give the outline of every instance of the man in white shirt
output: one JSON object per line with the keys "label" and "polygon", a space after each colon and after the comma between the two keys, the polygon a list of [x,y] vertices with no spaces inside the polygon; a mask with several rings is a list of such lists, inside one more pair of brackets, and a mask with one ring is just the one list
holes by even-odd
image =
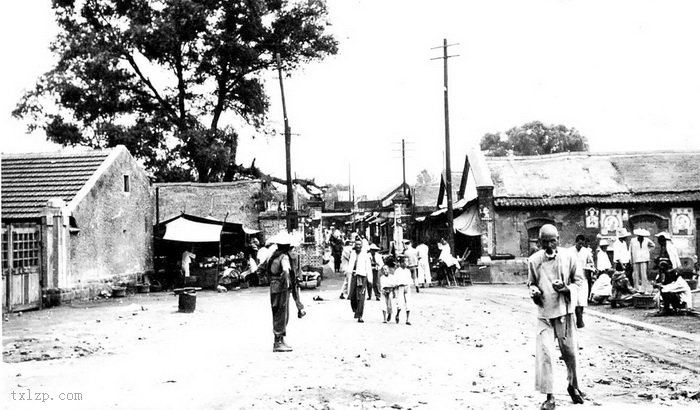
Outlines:
{"label": "man in white shirt", "polygon": [[633,233],[637,236],[630,243],[630,252],[634,278],[635,288],[636,291],[642,293],[649,293],[652,289],[647,276],[648,264],[651,259],[650,252],[655,248],[655,244],[648,238],[650,236],[650,232],[644,229],[635,229]]}
{"label": "man in white shirt", "polygon": [[617,240],[613,244],[613,262],[615,263],[620,262],[624,267],[630,263],[630,257],[629,246],[627,240],[631,235],[625,228],[623,228],[617,232]]}
{"label": "man in white shirt", "polygon": [[350,301],[354,316],[360,324],[364,322],[362,318],[364,310],[365,296],[368,287],[372,282],[372,265],[367,247],[364,246],[362,240],[358,238],[355,242],[354,250],[351,253],[348,265],[347,272],[350,276],[350,287],[348,297]]}
{"label": "man in white shirt", "polygon": [[406,257],[406,261],[407,267],[411,273],[411,277],[417,293],[419,292],[418,281],[418,252],[413,246],[411,240],[405,240],[404,243],[405,244],[404,255]]}
{"label": "man in white shirt", "polygon": [[585,246],[586,237],[582,235],[578,235],[576,238],[576,244],[573,250],[577,260],[577,266],[578,274],[584,278],[581,287],[576,290],[575,298],[576,302],[575,312],[576,318],[576,324],[578,328],[584,328],[583,315],[584,307],[588,305],[589,289],[591,282],[591,272],[595,269],[591,249]]}
{"label": "man in white shirt", "polygon": [[190,263],[196,258],[195,254],[187,250],[185,250],[182,254],[181,262],[181,266],[183,273],[185,277],[189,277],[190,275]]}
{"label": "man in white shirt", "polygon": [[424,243],[420,243],[416,248],[418,259],[418,275],[417,282],[423,287],[430,284],[432,280],[430,271],[429,250],[428,246]]}

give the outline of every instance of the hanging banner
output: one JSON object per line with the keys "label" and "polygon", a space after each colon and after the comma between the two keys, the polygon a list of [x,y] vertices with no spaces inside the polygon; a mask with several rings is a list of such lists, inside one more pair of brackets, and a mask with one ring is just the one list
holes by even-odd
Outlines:
{"label": "hanging banner", "polygon": [[599,214],[599,210],[595,208],[588,208],[585,213],[585,219],[586,225],[585,223],[586,228],[598,228],[599,226],[599,221],[600,219]]}
{"label": "hanging banner", "polygon": [[601,234],[607,236],[615,236],[618,229],[623,227],[623,211],[620,209],[602,209],[600,218],[601,224]]}

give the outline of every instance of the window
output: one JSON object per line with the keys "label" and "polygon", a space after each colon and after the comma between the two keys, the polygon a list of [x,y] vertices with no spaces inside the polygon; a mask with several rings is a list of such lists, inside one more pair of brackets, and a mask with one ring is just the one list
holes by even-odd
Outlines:
{"label": "window", "polygon": [[126,193],[130,192],[130,180],[129,175],[125,175],[123,176],[124,182],[124,192]]}
{"label": "window", "polygon": [[2,235],[2,268],[3,270],[8,268],[8,236],[7,231],[3,228]]}
{"label": "window", "polygon": [[[19,232],[12,232],[12,241],[13,245],[12,254],[12,262],[13,268],[35,267],[39,265],[39,247],[38,232]],[[5,243],[3,239],[3,247]]]}

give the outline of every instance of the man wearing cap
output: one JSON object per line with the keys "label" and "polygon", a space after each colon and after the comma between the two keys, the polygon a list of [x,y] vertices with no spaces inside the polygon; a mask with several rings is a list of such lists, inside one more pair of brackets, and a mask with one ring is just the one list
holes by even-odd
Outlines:
{"label": "man wearing cap", "polygon": [[633,268],[633,280],[636,292],[645,293],[650,293],[652,289],[647,276],[647,271],[650,258],[650,252],[655,248],[655,244],[648,238],[650,234],[648,230],[639,228],[632,231],[637,237],[630,242],[630,248],[631,260]]}
{"label": "man wearing cap", "polygon": [[294,242],[292,236],[286,232],[281,232],[270,240],[277,244],[277,248],[269,258],[270,288],[270,297],[273,319],[273,331],[275,339],[273,346],[273,352],[287,352],[292,351],[291,347],[287,345],[284,339],[286,335],[286,329],[289,318],[289,301],[290,291],[295,293],[296,289],[295,277],[296,273],[292,267],[292,258],[290,255],[290,251]]}
{"label": "man wearing cap", "polygon": [[573,315],[575,304],[572,297],[584,281],[577,267],[576,255],[569,251],[559,252],[557,248],[559,237],[556,227],[550,224],[541,226],[539,233],[540,249],[528,258],[528,285],[531,297],[538,306],[538,320],[536,342],[536,360],[535,379],[536,389],[547,396],[546,401],[541,405],[541,409],[551,410],[555,408],[552,361],[556,358],[553,341],[557,339],[562,357],[567,366],[568,393],[574,403],[583,403],[583,396],[578,386],[577,365],[577,344],[575,338],[576,329]]}
{"label": "man wearing cap", "polygon": [[365,293],[372,282],[372,265],[369,253],[361,239],[357,238],[355,241],[354,249],[351,253],[347,269],[350,276],[350,287],[348,297],[350,301],[354,316],[360,324],[364,322],[362,318],[364,309],[365,297]]}

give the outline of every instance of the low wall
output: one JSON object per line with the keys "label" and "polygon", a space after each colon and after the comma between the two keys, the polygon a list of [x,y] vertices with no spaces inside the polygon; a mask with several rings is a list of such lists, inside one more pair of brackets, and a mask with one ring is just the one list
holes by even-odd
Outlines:
{"label": "low wall", "polygon": [[111,295],[112,288],[120,284],[126,286],[128,293],[135,292],[135,286],[143,276],[143,274],[132,273],[134,274],[119,275],[108,279],[91,281],[80,283],[72,287],[43,289],[42,294],[42,302],[44,308],[69,304],[73,301],[80,301],[93,300],[107,295]]}
{"label": "low wall", "polygon": [[527,258],[515,258],[517,259],[491,261],[487,264],[479,265],[470,269],[472,283],[501,284],[523,284],[527,282],[528,275],[527,272]]}

